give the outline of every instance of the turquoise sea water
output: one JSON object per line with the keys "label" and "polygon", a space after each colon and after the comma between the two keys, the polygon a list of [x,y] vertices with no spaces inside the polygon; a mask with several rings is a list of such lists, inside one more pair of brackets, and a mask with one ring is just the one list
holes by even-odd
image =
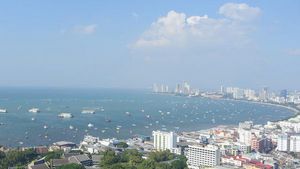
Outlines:
{"label": "turquoise sea water", "polygon": [[[87,133],[104,138],[110,137],[123,138],[128,138],[136,134],[151,135],[151,131],[157,129],[179,131],[187,131],[204,129],[219,125],[235,125],[244,120],[252,120],[256,123],[265,123],[269,120],[278,120],[294,114],[290,110],[283,108],[274,106],[226,100],[215,100],[203,98],[192,98],[167,95],[154,94],[146,90],[101,89],[53,89],[7,88],[0,88],[0,108],[6,108],[9,113],[0,113],[0,131],[0,144],[15,147],[20,145],[20,142],[27,146],[40,145],[47,145],[57,141],[65,140],[79,143],[83,136]],[[62,112],[68,112],[73,114],[75,118],[67,119],[61,119],[56,116]],[[96,110],[96,114],[81,114],[82,109],[92,109]],[[42,111],[39,113],[31,113],[27,110],[33,107],[37,107]],[[89,122],[95,126],[89,128],[88,126]],[[70,125],[75,128],[70,130]],[[47,129],[43,128],[46,124]]]}

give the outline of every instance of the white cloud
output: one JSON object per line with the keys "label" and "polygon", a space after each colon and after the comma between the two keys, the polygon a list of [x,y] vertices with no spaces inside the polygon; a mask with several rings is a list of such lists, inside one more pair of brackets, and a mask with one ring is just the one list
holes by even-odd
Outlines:
{"label": "white cloud", "polygon": [[240,45],[249,42],[248,34],[253,31],[253,26],[247,22],[239,22],[242,21],[250,21],[259,15],[260,9],[255,7],[251,7],[246,4],[226,4],[220,7],[219,13],[225,17],[219,18],[211,18],[207,15],[199,16],[188,16],[184,13],[180,13],[172,10],[168,12],[166,16],[158,18],[157,21],[153,22],[150,28],[143,33],[135,42],[132,46],[134,49],[141,48],[154,48],[170,46],[183,47],[193,45],[203,46],[204,45],[217,45],[230,43]]}
{"label": "white cloud", "polygon": [[85,25],[75,26],[73,29],[74,32],[82,34],[87,34],[87,35],[95,33],[97,28],[97,24],[91,24],[89,25]]}
{"label": "white cloud", "polygon": [[131,15],[133,18],[138,19],[139,18],[139,14],[135,12],[132,12]]}
{"label": "white cloud", "polygon": [[288,54],[294,56],[300,56],[300,49],[292,49],[288,51]]}
{"label": "white cloud", "polygon": [[239,4],[233,3],[227,3],[220,7],[219,12],[220,14],[225,16],[226,17],[234,20],[245,21],[253,20],[259,16],[261,12],[260,8],[256,7],[251,7],[248,5],[244,3]]}

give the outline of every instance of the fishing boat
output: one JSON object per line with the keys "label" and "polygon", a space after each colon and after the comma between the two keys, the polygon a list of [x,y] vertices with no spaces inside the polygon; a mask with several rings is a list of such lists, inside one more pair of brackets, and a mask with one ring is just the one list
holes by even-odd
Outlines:
{"label": "fishing boat", "polygon": [[82,110],[82,112],[80,113],[85,114],[95,114],[95,110]]}
{"label": "fishing boat", "polygon": [[28,112],[33,113],[39,113],[41,111],[37,108],[32,108],[28,110]]}
{"label": "fishing boat", "polygon": [[58,116],[58,117],[63,118],[72,118],[74,116],[70,113],[60,113]]}
{"label": "fishing boat", "polygon": [[89,123],[88,126],[90,128],[94,127],[95,126],[91,123]]}
{"label": "fishing boat", "polygon": [[7,113],[7,109],[0,109],[0,113]]}

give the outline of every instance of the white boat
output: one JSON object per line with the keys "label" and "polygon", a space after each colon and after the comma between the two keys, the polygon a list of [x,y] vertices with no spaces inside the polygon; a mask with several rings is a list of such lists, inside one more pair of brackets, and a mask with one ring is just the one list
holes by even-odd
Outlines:
{"label": "white boat", "polygon": [[82,110],[82,112],[80,113],[85,114],[95,114],[95,110]]}
{"label": "white boat", "polygon": [[39,113],[41,111],[37,108],[32,108],[28,110],[28,112],[35,113]]}
{"label": "white boat", "polygon": [[89,129],[90,128],[94,127],[94,125],[90,123],[88,125]]}
{"label": "white boat", "polygon": [[7,109],[0,109],[0,113],[7,113]]}
{"label": "white boat", "polygon": [[74,116],[70,113],[60,113],[58,116],[58,117],[63,118],[72,118]]}
{"label": "white boat", "polygon": [[73,130],[74,128],[71,124],[69,127],[70,130]]}

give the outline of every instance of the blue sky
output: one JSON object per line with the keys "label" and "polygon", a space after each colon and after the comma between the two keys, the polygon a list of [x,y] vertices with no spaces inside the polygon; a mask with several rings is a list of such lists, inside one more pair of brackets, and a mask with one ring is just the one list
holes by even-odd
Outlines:
{"label": "blue sky", "polygon": [[1,1],[0,10],[0,78],[0,86],[40,86],[71,87],[105,87],[144,88],[149,87],[153,83],[164,83],[173,86],[177,83],[185,80],[190,82],[193,86],[201,88],[216,88],[221,85],[259,88],[263,86],[268,86],[275,89],[299,89],[300,59],[300,1],[263,1],[259,0],[243,1],[180,0],[124,1],[104,1],[92,0],[86,1],[72,0],[34,1],[9,0]]}

